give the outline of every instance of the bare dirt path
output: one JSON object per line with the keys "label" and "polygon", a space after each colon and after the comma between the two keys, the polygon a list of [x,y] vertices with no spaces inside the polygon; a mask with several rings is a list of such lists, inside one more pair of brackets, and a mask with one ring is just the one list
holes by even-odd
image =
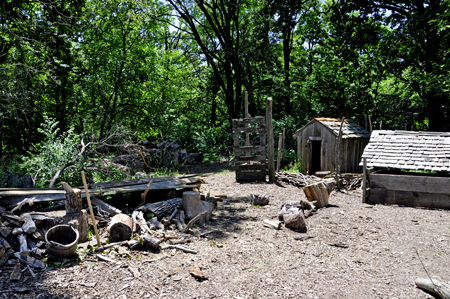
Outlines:
{"label": "bare dirt path", "polygon": [[[119,264],[86,260],[75,266],[36,273],[38,277],[32,278],[27,270],[19,283],[9,282],[9,270],[2,270],[0,281],[0,298],[351,298],[434,298],[414,286],[414,280],[418,277],[426,277],[425,267],[431,275],[438,275],[446,281],[450,281],[450,211],[421,209],[405,207],[361,204],[361,191],[341,192],[332,192],[330,199],[331,206],[320,210],[307,220],[308,229],[306,233],[299,233],[283,228],[279,231],[263,227],[263,220],[275,218],[282,203],[286,201],[298,201],[304,197],[302,189],[281,183],[237,183],[233,172],[221,172],[220,167],[216,167],[203,178],[209,183],[202,185],[202,190],[217,194],[225,194],[229,197],[219,204],[210,223],[193,227],[194,242],[182,245],[199,252],[195,255],[169,249],[158,253],[142,251],[129,252],[131,257],[114,251],[110,254]],[[265,207],[251,207],[248,196],[252,193],[270,196],[270,205]],[[200,282],[189,274],[189,269],[194,263],[201,266],[208,279]]]}

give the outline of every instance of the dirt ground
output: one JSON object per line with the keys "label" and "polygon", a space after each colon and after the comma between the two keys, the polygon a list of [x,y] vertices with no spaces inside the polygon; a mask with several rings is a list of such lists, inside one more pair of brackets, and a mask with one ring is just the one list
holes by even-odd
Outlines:
{"label": "dirt ground", "polygon": [[[263,220],[276,218],[282,203],[289,201],[299,201],[304,195],[302,189],[282,183],[236,183],[234,172],[221,170],[230,168],[229,164],[202,166],[190,170],[204,173],[207,184],[202,185],[202,191],[208,191],[212,194],[225,194],[229,197],[219,203],[209,224],[195,226],[190,236],[193,241],[182,246],[196,250],[199,254],[189,254],[172,248],[156,253],[149,251],[132,251],[126,254],[127,248],[120,248],[119,252],[111,250],[110,257],[121,264],[86,259],[75,266],[36,271],[36,278],[31,277],[29,270],[24,271],[20,282],[15,283],[8,281],[12,269],[4,268],[0,272],[0,298],[237,298],[434,298],[414,286],[414,280],[419,277],[427,277],[426,269],[431,276],[439,276],[446,281],[450,281],[450,211],[393,206],[361,204],[361,191],[339,192],[333,191],[330,197],[330,206],[322,209],[307,219],[307,232],[299,233],[283,227],[279,230],[263,227]],[[263,207],[250,206],[249,197],[251,193],[270,196],[270,205]],[[189,274],[189,268],[194,264],[199,264],[209,279],[199,281]]]}

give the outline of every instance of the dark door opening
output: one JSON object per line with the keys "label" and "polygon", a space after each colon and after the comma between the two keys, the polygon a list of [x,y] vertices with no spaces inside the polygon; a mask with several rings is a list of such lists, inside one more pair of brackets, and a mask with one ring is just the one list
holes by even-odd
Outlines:
{"label": "dark door opening", "polygon": [[310,155],[310,169],[309,174],[313,174],[316,172],[321,170],[321,154],[320,156],[321,150],[321,141],[311,140],[310,141],[311,146],[310,148],[311,150]]}

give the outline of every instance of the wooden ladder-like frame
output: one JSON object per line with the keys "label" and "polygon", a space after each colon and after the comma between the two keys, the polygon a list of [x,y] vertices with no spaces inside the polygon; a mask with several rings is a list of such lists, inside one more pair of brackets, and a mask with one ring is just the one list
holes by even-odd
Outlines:
{"label": "wooden ladder-like frame", "polygon": [[[266,181],[266,132],[265,117],[255,117],[255,118],[233,119],[233,130],[235,162],[236,180],[239,181]],[[250,145],[240,146],[240,134],[245,134],[248,133],[259,133],[260,144],[255,146]],[[250,124],[257,124],[257,127],[249,127]]]}

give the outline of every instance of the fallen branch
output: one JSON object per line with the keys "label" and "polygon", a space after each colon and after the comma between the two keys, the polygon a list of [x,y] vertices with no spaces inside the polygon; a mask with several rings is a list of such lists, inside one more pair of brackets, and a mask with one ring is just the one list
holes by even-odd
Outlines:
{"label": "fallen branch", "polygon": [[161,250],[169,249],[174,248],[172,249],[177,249],[183,251],[187,253],[197,254],[197,251],[185,248],[185,247],[174,245],[166,245],[168,246],[161,247]]}
{"label": "fallen branch", "polygon": [[450,299],[450,284],[447,283],[443,281],[438,277],[433,277],[432,279],[430,278],[417,278],[415,281],[416,286],[419,288],[423,289],[439,296],[444,299]]}
{"label": "fallen branch", "polygon": [[181,232],[182,233],[186,233],[195,223],[197,221],[201,218],[207,214],[207,211],[205,211],[201,213],[196,216],[192,219],[191,219],[187,225]]}

